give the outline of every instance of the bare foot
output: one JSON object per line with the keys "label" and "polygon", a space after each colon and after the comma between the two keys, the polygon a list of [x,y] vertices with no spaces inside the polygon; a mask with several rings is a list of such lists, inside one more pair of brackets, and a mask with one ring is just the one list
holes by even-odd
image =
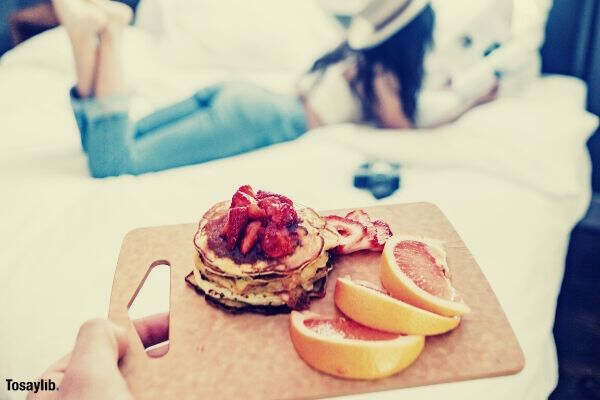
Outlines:
{"label": "bare foot", "polygon": [[101,33],[109,24],[114,28],[121,28],[128,24],[132,18],[132,9],[125,4],[109,0],[52,0],[57,15],[60,22],[65,28],[70,36],[78,38],[87,37],[94,37]]}
{"label": "bare foot", "polygon": [[104,11],[109,23],[118,25],[123,27],[131,22],[133,16],[133,12],[131,8],[125,4],[116,1],[106,0],[86,0],[90,3],[94,5],[100,9]]}
{"label": "bare foot", "polygon": [[59,20],[72,38],[95,37],[106,24],[108,19],[106,13],[101,9],[86,0],[52,0],[53,5]]}

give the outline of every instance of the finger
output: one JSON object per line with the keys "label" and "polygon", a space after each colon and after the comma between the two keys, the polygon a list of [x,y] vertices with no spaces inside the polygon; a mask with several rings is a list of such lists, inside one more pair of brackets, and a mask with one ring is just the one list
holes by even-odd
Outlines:
{"label": "finger", "polygon": [[[29,392],[25,400],[54,400],[58,399],[59,391],[41,390],[36,393]],[[55,383],[56,387],[59,388],[62,381],[64,377],[64,372],[52,371],[43,374],[39,379],[50,380]]]}
{"label": "finger", "polygon": [[50,372],[64,372],[66,369],[70,361],[71,355],[71,353],[67,353],[67,354],[56,361],[47,368],[43,375],[44,375]]}
{"label": "finger", "polygon": [[[53,381],[58,388],[64,376],[64,372],[66,369],[70,361],[71,353],[67,353],[67,354],[56,361],[47,368],[45,372],[41,375],[40,379],[49,380]],[[27,400],[53,400],[58,396],[57,392],[49,391],[40,391],[37,393],[30,392],[27,397]]]}
{"label": "finger", "polygon": [[168,343],[166,344],[158,347],[152,348],[147,350],[147,355],[151,357],[156,358],[161,357],[167,353],[169,349],[169,345]]}
{"label": "finger", "polygon": [[162,313],[133,321],[136,330],[145,348],[164,342],[169,339],[169,313]]}
{"label": "finger", "polygon": [[127,338],[125,330],[117,326],[108,320],[100,319],[96,319],[85,322],[80,328],[67,370],[80,368],[92,372],[100,372],[105,369],[116,370],[117,362],[125,352],[128,344]]}
{"label": "finger", "polygon": [[131,398],[125,382],[118,368],[118,361],[126,351],[128,343],[125,330],[104,319],[97,319],[85,322],[80,329],[71,356],[70,363],[67,368],[59,391],[61,399],[79,399],[96,400],[112,398],[116,399]]}

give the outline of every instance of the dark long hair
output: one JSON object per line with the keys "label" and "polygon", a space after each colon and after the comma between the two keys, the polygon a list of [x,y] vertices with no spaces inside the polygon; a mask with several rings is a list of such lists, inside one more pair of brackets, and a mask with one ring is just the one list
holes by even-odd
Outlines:
{"label": "dark long hair", "polygon": [[365,120],[369,121],[378,122],[376,115],[377,100],[374,88],[375,67],[379,65],[396,76],[400,86],[398,95],[401,101],[404,113],[414,123],[417,110],[417,97],[422,84],[424,73],[424,60],[426,52],[433,44],[433,32],[435,21],[435,13],[429,4],[423,11],[404,27],[382,43],[374,47],[360,50],[352,50],[346,41],[332,51],[324,55],[315,61],[310,72],[322,72],[328,67],[350,56],[354,56],[356,60],[357,73],[351,84],[353,89],[361,100]]}

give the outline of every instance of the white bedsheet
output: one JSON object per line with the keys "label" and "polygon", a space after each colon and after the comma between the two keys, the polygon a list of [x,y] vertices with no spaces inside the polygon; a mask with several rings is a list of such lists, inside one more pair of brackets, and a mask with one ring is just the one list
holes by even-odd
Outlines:
{"label": "white bedsheet", "polygon": [[[598,121],[582,110],[586,91],[576,79],[551,77],[538,80],[520,98],[509,98],[476,110],[456,124],[430,132],[371,132],[367,129],[346,124],[312,131],[301,139],[229,159],[137,177],[126,176],[101,180],[89,178],[67,97],[73,71],[35,52],[50,46],[56,57],[68,56],[64,35],[59,29],[32,42],[0,61],[0,130],[3,138],[0,150],[0,177],[2,184],[0,238],[1,322],[0,378],[31,379],[70,348],[79,325],[88,318],[106,315],[115,262],[124,233],[136,227],[194,221],[213,203],[229,195],[236,186],[247,183],[285,193],[319,209],[365,206],[376,202],[368,193],[351,188],[352,170],[368,156],[375,155],[403,162],[401,190],[383,202],[432,201],[446,213],[477,259],[504,308],[526,355],[526,369],[514,376],[432,386],[354,397],[424,399],[438,398],[545,399],[556,383],[557,367],[551,330],[570,229],[582,214],[589,200],[589,161],[584,143]],[[170,70],[170,79],[156,80],[166,72],[159,64],[144,69],[134,82],[148,94],[159,93],[161,98],[147,96],[145,110],[194,90],[190,82],[207,83],[224,77],[223,71]],[[253,77],[279,88],[289,87],[290,76],[271,72]],[[128,68],[142,65],[143,50],[138,49]],[[11,400],[25,396],[6,392]]]}

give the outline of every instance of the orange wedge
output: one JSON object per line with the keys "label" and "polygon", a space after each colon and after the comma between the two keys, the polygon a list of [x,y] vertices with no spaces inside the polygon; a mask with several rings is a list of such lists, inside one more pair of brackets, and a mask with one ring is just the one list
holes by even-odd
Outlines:
{"label": "orange wedge", "polygon": [[420,354],[424,346],[424,336],[405,336],[377,331],[345,318],[326,318],[314,313],[293,311],[290,315],[290,334],[293,345],[301,358],[312,367],[328,374],[344,378],[355,379],[377,379],[386,377],[397,373],[413,363]]}
{"label": "orange wedge", "polygon": [[346,316],[363,325],[386,332],[414,335],[435,335],[447,332],[457,327],[460,321],[460,317],[445,317],[416,307],[396,299],[377,289],[359,281],[353,281],[347,278],[337,278],[334,295],[335,304]]}
{"label": "orange wedge", "polygon": [[448,277],[449,273],[446,261],[446,254],[441,242],[431,239],[401,235],[395,235],[387,240],[382,256],[382,262],[380,274],[381,282],[390,295],[402,301],[431,312],[450,317],[469,313],[470,309],[464,302],[460,301],[457,294]]}

